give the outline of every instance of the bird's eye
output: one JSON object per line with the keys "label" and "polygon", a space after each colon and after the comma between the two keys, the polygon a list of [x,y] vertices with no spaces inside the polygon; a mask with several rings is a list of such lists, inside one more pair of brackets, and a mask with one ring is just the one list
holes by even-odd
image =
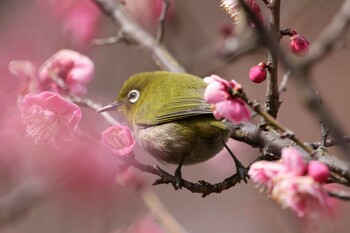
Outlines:
{"label": "bird's eye", "polygon": [[128,97],[129,102],[134,103],[139,99],[140,92],[137,90],[131,90],[128,94],[127,98]]}

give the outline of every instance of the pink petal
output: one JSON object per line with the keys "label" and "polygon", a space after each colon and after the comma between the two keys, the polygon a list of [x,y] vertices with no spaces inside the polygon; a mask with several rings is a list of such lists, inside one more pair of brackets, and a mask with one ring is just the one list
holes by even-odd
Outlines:
{"label": "pink petal", "polygon": [[282,160],[288,172],[293,174],[297,176],[303,175],[305,174],[307,169],[307,165],[304,161],[298,150],[292,147],[288,148],[284,148],[282,151]]}
{"label": "pink petal", "polygon": [[205,90],[204,94],[204,98],[207,103],[216,103],[222,101],[223,101],[227,98],[229,94],[224,90],[224,86],[220,83],[216,82],[209,84]]}
{"label": "pink petal", "polygon": [[219,83],[225,86],[226,87],[227,87],[231,84],[228,83],[230,82],[228,81],[224,79],[223,79],[217,75],[213,74],[212,75],[204,78],[203,81],[209,84],[214,83]]}
{"label": "pink petal", "polygon": [[250,118],[250,114],[248,108],[244,102],[236,98],[231,99],[227,100],[217,103],[215,106],[215,110],[217,115],[236,123],[242,122],[244,120],[249,120]]}
{"label": "pink petal", "polygon": [[253,181],[260,184],[268,186],[270,188],[272,188],[272,180],[277,176],[285,172],[285,168],[282,163],[265,161],[259,161],[252,164],[248,172],[248,174]]}

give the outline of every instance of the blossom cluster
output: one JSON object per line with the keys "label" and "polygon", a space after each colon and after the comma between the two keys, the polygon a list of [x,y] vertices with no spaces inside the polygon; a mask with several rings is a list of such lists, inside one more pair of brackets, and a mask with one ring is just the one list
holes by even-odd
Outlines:
{"label": "blossom cluster", "polygon": [[86,86],[92,79],[94,72],[94,64],[89,58],[77,52],[70,50],[61,50],[48,59],[37,71],[32,63],[25,61],[12,61],[9,65],[9,70],[21,80],[23,86],[19,97],[18,104],[22,114],[23,121],[26,126],[27,134],[34,139],[35,143],[44,142],[57,146],[62,142],[71,141],[77,136],[77,127],[82,117],[82,113],[79,106],[67,100],[64,95],[81,95],[86,93]]}
{"label": "blossom cluster", "polygon": [[[73,141],[79,135],[78,130],[78,125],[82,117],[82,112],[79,106],[69,101],[66,97],[86,95],[87,90],[87,86],[92,79],[94,74],[94,63],[86,56],[72,50],[65,49],[59,51],[43,63],[37,71],[32,63],[25,61],[12,61],[9,65],[10,71],[22,81],[23,85],[18,102],[22,114],[22,118],[25,125],[28,136],[32,137],[35,143],[40,143],[45,142],[57,147],[63,142]],[[110,150],[113,154],[124,155],[128,153],[133,149],[135,142],[131,134],[131,130],[125,126],[121,126],[117,125],[109,128],[102,133],[101,142],[101,146]]]}
{"label": "blossom cluster", "polygon": [[[302,57],[306,56],[308,54],[309,50],[310,43],[305,37],[301,35],[294,29],[289,29],[288,33],[282,34],[290,36],[289,48],[292,53],[297,56]],[[230,16],[233,20],[234,23],[239,23],[241,16],[241,11],[240,6],[237,0],[221,0],[221,5],[223,8]],[[252,67],[249,72],[249,77],[252,82],[257,83],[261,83],[266,79],[267,75],[267,70],[268,66],[264,62],[260,62],[259,64]],[[262,25],[264,25],[264,18],[261,10],[259,6],[255,0],[245,0],[247,5],[251,10]],[[233,29],[226,26],[220,31],[222,35],[227,38],[228,31],[230,36]],[[253,23],[249,23],[253,28],[257,26]]]}
{"label": "blossom cluster", "polygon": [[329,170],[327,166],[318,161],[311,161],[308,163],[305,162],[297,149],[293,148],[287,148],[282,150],[282,159],[276,162],[266,161],[260,161],[252,164],[248,173],[252,180],[257,183],[270,194],[270,196],[284,207],[289,207],[297,213],[301,217],[307,215],[312,216],[316,216],[324,211],[329,211],[331,207],[331,201],[323,186],[329,177]]}

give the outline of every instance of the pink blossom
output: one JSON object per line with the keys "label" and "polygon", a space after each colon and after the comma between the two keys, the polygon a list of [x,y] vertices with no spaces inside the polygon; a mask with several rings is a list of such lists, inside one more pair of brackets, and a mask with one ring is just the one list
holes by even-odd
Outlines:
{"label": "pink blossom", "polygon": [[41,81],[43,86],[48,87],[52,90],[57,91],[62,91],[62,87],[52,80],[57,77],[63,80],[65,85],[71,93],[79,95],[85,94],[87,90],[86,89],[87,84],[91,81],[94,74],[94,63],[87,57],[75,51],[69,50],[61,50],[56,53],[50,58],[40,67],[39,72],[39,78]]}
{"label": "pink blossom", "polygon": [[294,34],[290,39],[290,49],[292,52],[294,54],[298,56],[302,57],[308,54],[310,45],[307,39],[304,37],[298,34]]}
{"label": "pink blossom", "polygon": [[124,156],[131,152],[133,149],[135,145],[135,141],[132,135],[131,131],[128,127],[121,125],[116,125],[111,127],[110,127],[103,132],[102,133],[100,141],[100,144],[102,148],[110,150],[112,153],[118,156]]}
{"label": "pink blossom", "polygon": [[271,197],[285,207],[289,207],[298,214],[299,217],[302,217],[306,215],[310,215],[311,217],[315,217],[319,214],[323,212],[328,212],[331,206],[331,202],[329,197],[326,192],[322,187],[320,183],[316,182],[312,177],[308,176],[292,176],[285,179],[281,179],[279,183],[274,186],[271,193]]}
{"label": "pink blossom", "polygon": [[55,93],[45,91],[38,94],[27,94],[20,103],[20,109],[22,113],[22,117],[23,121],[26,126],[26,130],[29,136],[30,136],[34,139],[35,143],[42,142],[48,142],[55,146],[56,146],[58,142],[65,141],[69,141],[74,140],[77,126],[82,116],[80,108],[76,105],[66,100],[59,95]]}
{"label": "pink blossom", "polygon": [[326,165],[318,161],[310,161],[308,165],[308,167],[307,171],[308,175],[312,177],[318,182],[322,183],[326,182],[330,174],[329,169]]}
{"label": "pink blossom", "polygon": [[240,122],[244,120],[248,120],[250,118],[250,114],[247,106],[244,101],[232,95],[233,91],[240,91],[242,87],[237,82],[233,80],[229,81],[223,79],[216,75],[211,75],[211,76],[204,78],[204,82],[209,83],[204,93],[204,100],[212,105],[213,112],[216,119],[220,119],[225,118],[233,122]]}
{"label": "pink blossom", "polygon": [[43,5],[45,9],[51,10],[53,16],[62,22],[62,28],[64,33],[70,35],[75,43],[76,45],[86,44],[90,42],[95,36],[98,28],[98,24],[99,18],[101,14],[98,8],[92,1],[86,0],[37,0],[39,4]]}
{"label": "pink blossom", "polygon": [[328,167],[316,161],[308,163],[310,164],[305,163],[299,152],[294,148],[287,148],[282,150],[282,158],[278,161],[274,162],[266,161],[260,161],[252,164],[248,173],[254,182],[268,188],[267,191],[272,195],[270,196],[285,207],[289,207],[295,211],[299,216],[319,214],[323,209],[327,212],[330,208],[330,198],[321,184],[328,178],[329,172]]}
{"label": "pink blossom", "polygon": [[252,67],[249,72],[249,77],[252,82],[259,83],[263,82],[266,78],[267,74],[266,68],[266,64],[263,62],[261,62],[257,65]]}

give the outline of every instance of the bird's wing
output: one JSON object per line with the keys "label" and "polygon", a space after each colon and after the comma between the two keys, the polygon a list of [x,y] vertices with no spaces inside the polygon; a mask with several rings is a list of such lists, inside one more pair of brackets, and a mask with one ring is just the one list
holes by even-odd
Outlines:
{"label": "bird's wing", "polygon": [[210,105],[204,101],[202,92],[197,92],[192,91],[186,95],[183,95],[187,97],[179,97],[172,99],[162,106],[159,111],[156,117],[156,120],[158,124],[170,122],[171,121],[183,119],[189,117],[201,115],[206,115],[213,114],[210,109]]}

